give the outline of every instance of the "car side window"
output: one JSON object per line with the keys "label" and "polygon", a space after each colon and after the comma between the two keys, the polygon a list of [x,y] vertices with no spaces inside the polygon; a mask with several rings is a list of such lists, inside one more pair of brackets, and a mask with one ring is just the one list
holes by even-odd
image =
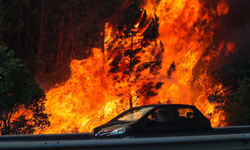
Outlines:
{"label": "car side window", "polygon": [[129,121],[136,121],[138,120],[146,113],[151,109],[153,108],[151,107],[144,107],[146,108],[141,108],[132,110],[124,114],[118,118],[116,119],[120,121],[126,121],[124,122]]}
{"label": "car side window", "polygon": [[161,108],[163,109],[159,109],[156,111],[159,119],[159,122],[163,122],[172,121],[172,113],[170,108]]}
{"label": "car side window", "polygon": [[178,119],[187,119],[194,118],[194,114],[193,109],[189,108],[177,108]]}
{"label": "car side window", "polygon": [[156,110],[153,111],[149,114],[147,118],[150,120],[153,118],[158,119],[159,119],[156,112],[154,111]]}
{"label": "car side window", "polygon": [[156,110],[151,113],[148,117],[149,120],[153,118],[155,118],[159,120],[159,122],[163,122],[172,121],[172,113],[170,108],[160,108]]}

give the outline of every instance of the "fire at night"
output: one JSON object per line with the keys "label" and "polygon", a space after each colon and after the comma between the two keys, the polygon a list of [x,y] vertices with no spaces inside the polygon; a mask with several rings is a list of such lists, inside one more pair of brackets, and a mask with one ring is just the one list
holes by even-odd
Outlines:
{"label": "fire at night", "polygon": [[[233,14],[238,11],[245,1],[239,4],[232,0],[149,0],[137,1],[125,0],[119,1],[115,0],[104,2],[97,0],[85,3],[81,10],[76,2],[63,2],[67,8],[63,9],[61,16],[56,14],[56,2],[43,1],[36,5],[42,6],[40,21],[39,34],[30,36],[34,32],[27,34],[27,39],[35,41],[36,37],[39,44],[36,56],[37,66],[41,72],[37,73],[36,67],[28,67],[29,72],[34,71],[33,75],[45,92],[44,107],[44,112],[48,114],[49,126],[42,129],[35,129],[34,134],[72,133],[81,132],[89,132],[94,128],[107,122],[122,112],[133,107],[151,104],[188,104],[196,106],[210,121],[213,127],[228,126],[227,113],[224,107],[225,100],[212,101],[215,96],[211,93],[220,93],[221,98],[228,93],[223,82],[215,79],[215,71],[220,69],[226,61],[226,57],[237,52],[241,46],[248,42],[244,33],[250,33],[250,23],[244,20],[247,15],[242,12],[242,17]],[[57,24],[58,31],[51,31],[49,23],[51,18],[60,20],[61,24]],[[29,60],[35,60],[25,53],[20,50],[15,55],[25,57],[24,61],[27,65]],[[50,41],[48,37],[49,32],[56,36]],[[81,15],[85,16],[86,20],[76,18]],[[54,46],[46,44],[54,40]],[[53,78],[47,74],[52,74],[55,72]],[[68,13],[69,17],[61,17]],[[21,107],[25,113],[26,108]],[[20,112],[15,115],[20,117]],[[72,13],[75,9],[78,12]],[[32,117],[26,114],[27,118]]]}

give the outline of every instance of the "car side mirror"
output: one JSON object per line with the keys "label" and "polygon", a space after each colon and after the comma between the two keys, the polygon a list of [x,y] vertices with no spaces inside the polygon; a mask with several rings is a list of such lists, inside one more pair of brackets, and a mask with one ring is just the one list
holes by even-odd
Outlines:
{"label": "car side mirror", "polygon": [[151,118],[153,119],[150,119],[150,123],[159,123],[159,119],[155,118]]}

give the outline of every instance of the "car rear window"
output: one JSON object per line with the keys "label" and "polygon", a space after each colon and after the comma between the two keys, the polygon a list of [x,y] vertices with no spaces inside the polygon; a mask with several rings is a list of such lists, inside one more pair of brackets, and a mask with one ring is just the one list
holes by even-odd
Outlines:
{"label": "car rear window", "polygon": [[189,108],[178,108],[177,111],[178,115],[178,119],[187,119],[194,118],[194,117],[193,113],[194,115],[193,109]]}

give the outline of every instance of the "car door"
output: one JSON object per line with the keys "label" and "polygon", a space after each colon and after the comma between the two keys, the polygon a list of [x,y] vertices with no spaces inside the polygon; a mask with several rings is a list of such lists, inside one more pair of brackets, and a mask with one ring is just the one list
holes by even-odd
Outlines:
{"label": "car door", "polygon": [[195,131],[197,127],[197,125],[195,121],[194,110],[190,107],[181,106],[177,106],[173,108],[174,118],[172,127],[174,131],[182,131],[180,132],[187,131]]}
{"label": "car door", "polygon": [[149,120],[145,133],[164,133],[172,131],[171,126],[172,126],[173,114],[171,107],[163,107],[152,110],[151,113],[147,116],[148,122]]}

